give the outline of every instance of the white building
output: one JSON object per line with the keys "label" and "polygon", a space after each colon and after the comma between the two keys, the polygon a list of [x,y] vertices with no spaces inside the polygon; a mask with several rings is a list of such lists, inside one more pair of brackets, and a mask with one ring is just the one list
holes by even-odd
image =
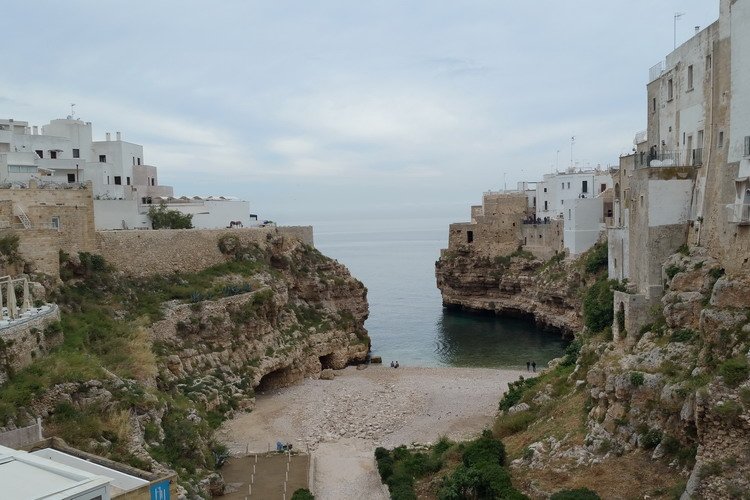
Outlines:
{"label": "white building", "polygon": [[537,218],[561,218],[573,200],[596,197],[612,186],[612,180],[610,175],[607,171],[595,170],[580,171],[572,170],[571,171],[544,175],[543,181],[536,183]]}
{"label": "white building", "polygon": [[195,228],[209,228],[228,227],[231,222],[240,222],[245,226],[250,224],[249,202],[222,197],[200,198],[188,204],[174,197],[173,187],[159,185],[157,168],[145,163],[143,146],[124,141],[120,132],[116,132],[114,141],[110,133],[106,133],[104,140],[93,140],[92,123],[70,117],[54,120],[40,128],[12,119],[0,120],[0,183],[18,182],[24,183],[33,178],[45,181],[70,184],[91,181],[95,200],[95,229],[149,228],[150,224],[147,214],[149,207],[157,200],[165,201],[169,208],[192,214]]}

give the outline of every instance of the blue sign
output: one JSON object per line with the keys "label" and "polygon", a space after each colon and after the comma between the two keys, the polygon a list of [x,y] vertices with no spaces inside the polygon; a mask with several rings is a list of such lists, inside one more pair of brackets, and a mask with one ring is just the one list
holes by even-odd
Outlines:
{"label": "blue sign", "polygon": [[150,496],[151,500],[170,500],[170,480],[165,480],[158,483],[152,484],[150,487]]}

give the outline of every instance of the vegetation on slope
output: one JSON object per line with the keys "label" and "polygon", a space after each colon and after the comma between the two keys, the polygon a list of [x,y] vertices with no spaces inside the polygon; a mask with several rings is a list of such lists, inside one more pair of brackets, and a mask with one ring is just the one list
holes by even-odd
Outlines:
{"label": "vegetation on slope", "polygon": [[[152,345],[147,328],[150,324],[163,318],[163,304],[170,301],[187,304],[198,311],[202,301],[256,291],[243,307],[229,312],[234,322],[246,322],[258,317],[278,313],[266,307],[274,292],[269,288],[262,289],[264,280],[283,278],[282,273],[271,264],[272,254],[257,247],[246,247],[235,258],[197,273],[131,278],[116,273],[100,256],[84,253],[74,256],[60,253],[62,284],[49,298],[61,307],[61,322],[48,327],[46,335],[63,335],[62,345],[14,375],[0,389],[0,426],[12,421],[21,426],[42,410],[50,414],[45,420],[46,434],[60,436],[74,446],[115,459],[146,470],[152,470],[154,460],[177,471],[181,482],[191,495],[199,495],[196,484],[223,461],[226,451],[212,439],[213,431],[236,405],[238,398],[252,397],[252,369],[260,360],[249,362],[242,380],[232,382],[236,392],[226,392],[220,405],[209,405],[200,388],[213,378],[220,388],[225,374],[217,370],[200,379],[182,380],[177,383],[165,383],[158,378],[157,366],[164,366],[163,357],[172,354],[162,346]],[[353,318],[329,317],[301,301],[289,310],[290,317],[299,317],[299,325],[293,334],[302,336],[310,325],[324,322],[348,324]],[[318,264],[327,258],[305,247],[290,258],[295,265],[302,267],[313,253]],[[56,386],[63,395],[61,402],[52,408],[45,408],[43,397]],[[148,454],[132,445],[140,425]],[[86,393],[86,402],[79,401],[78,395]]]}

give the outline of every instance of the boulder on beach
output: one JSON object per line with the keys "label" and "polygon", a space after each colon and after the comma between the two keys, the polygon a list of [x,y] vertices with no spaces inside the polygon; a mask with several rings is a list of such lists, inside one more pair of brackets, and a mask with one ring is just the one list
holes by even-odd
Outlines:
{"label": "boulder on beach", "polygon": [[335,376],[334,370],[330,369],[325,369],[321,371],[320,375],[320,379],[325,380],[332,380],[336,377]]}
{"label": "boulder on beach", "polygon": [[373,364],[382,364],[382,357],[380,356],[373,356],[370,358],[370,362]]}

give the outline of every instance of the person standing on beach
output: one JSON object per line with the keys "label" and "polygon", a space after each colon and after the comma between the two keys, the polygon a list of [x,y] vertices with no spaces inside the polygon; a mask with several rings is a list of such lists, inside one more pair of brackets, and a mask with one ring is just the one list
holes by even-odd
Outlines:
{"label": "person standing on beach", "polygon": [[534,361],[533,360],[531,364],[533,372],[537,371],[536,370],[536,362]]}
{"label": "person standing on beach", "polygon": [[528,361],[526,362],[527,368],[527,372],[531,371],[530,367],[531,363],[532,362]]}

